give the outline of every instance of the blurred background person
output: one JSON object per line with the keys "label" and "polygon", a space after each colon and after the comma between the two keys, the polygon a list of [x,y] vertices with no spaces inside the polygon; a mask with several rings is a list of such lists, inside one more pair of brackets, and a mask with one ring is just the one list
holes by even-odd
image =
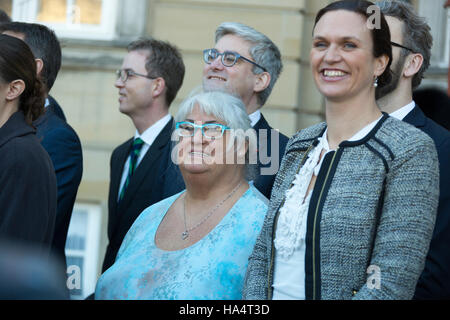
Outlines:
{"label": "blurred background person", "polygon": [[76,197],[82,176],[83,166],[83,161],[81,143],[77,134],[71,126],[58,115],[60,108],[54,99],[48,95],[56,79],[61,66],[61,50],[59,42],[54,32],[42,24],[33,24],[18,22],[0,25],[0,31],[25,41],[33,52],[36,62],[38,75],[42,82],[45,93],[45,106],[44,113],[33,124],[36,128],[36,133],[42,145],[49,155],[55,171],[57,182],[57,211],[52,248],[62,264],[66,266],[65,246],[70,222]]}
{"label": "blurred background person", "polygon": [[217,91],[197,94],[183,102],[175,118],[177,126],[174,134],[179,140],[174,150],[175,160],[179,165],[186,186],[186,190],[153,205],[142,212],[127,234],[114,264],[98,280],[95,299],[241,299],[242,286],[249,255],[262,226],[267,206],[267,200],[246,178],[248,158],[256,153],[256,139],[242,101],[234,96]]}
{"label": "blurred background person", "polygon": [[0,35],[0,174],[0,238],[12,241],[16,241],[31,244],[38,250],[43,257],[48,257],[53,239],[56,216],[57,187],[54,170],[49,156],[40,143],[36,135],[36,131],[32,124],[44,111],[45,92],[41,82],[37,77],[35,60],[31,51],[23,41],[6,35]]}
{"label": "blurred background person", "polygon": [[67,294],[65,279],[57,274],[63,274],[60,270],[64,267],[60,264],[60,260],[52,256],[48,259],[43,257],[39,254],[39,250],[32,245],[17,244],[16,242],[0,241],[0,300],[65,300],[69,298]]}
{"label": "blurred background person", "polygon": [[[425,72],[430,64],[432,41],[431,30],[425,19],[417,15],[412,6],[404,2],[395,1],[376,2],[385,16],[390,29],[393,58],[391,70],[393,77],[387,86],[377,88],[376,92],[377,102],[382,111],[389,113],[389,115],[412,125],[424,132],[433,139],[438,155],[440,174],[440,186],[438,210],[433,235],[424,269],[417,285],[415,298],[422,299],[450,299],[450,252],[448,248],[450,240],[450,132],[426,116],[421,108],[426,109],[432,104],[432,99],[419,103],[413,99],[413,90],[419,86]],[[445,108],[445,99],[440,107]],[[446,115],[442,114],[438,116],[442,119]]]}
{"label": "blurred background person", "polygon": [[11,19],[5,11],[0,9],[0,24],[5,23],[11,22]]}
{"label": "blurred background person", "polygon": [[380,112],[375,99],[375,88],[389,83],[392,54],[389,28],[383,15],[378,15],[379,27],[370,28],[371,14],[369,8],[373,3],[366,1],[337,1],[320,10],[316,16],[310,58],[313,77],[317,87],[325,99],[326,121],[300,131],[290,139],[280,170],[277,175],[264,227],[251,254],[244,289],[245,299],[411,299],[424,264],[434,226],[439,192],[439,174],[436,150],[432,140],[420,130]]}

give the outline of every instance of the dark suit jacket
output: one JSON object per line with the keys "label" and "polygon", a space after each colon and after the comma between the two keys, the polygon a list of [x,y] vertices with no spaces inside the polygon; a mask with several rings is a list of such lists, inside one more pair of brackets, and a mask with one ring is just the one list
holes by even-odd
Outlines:
{"label": "dark suit jacket", "polygon": [[82,152],[80,140],[72,127],[56,115],[52,109],[52,103],[46,109],[46,113],[39,118],[33,123],[37,129],[37,137],[41,140],[41,144],[48,153],[52,161],[56,176],[58,189],[57,214],[54,236],[52,246],[54,254],[61,259],[61,263],[66,264],[65,247],[69,225],[76,196],[82,175]]}
{"label": "dark suit jacket", "polygon": [[56,202],[57,190],[55,173],[49,156],[37,139],[34,129],[25,122],[25,118],[22,112],[18,111],[12,115],[9,119],[0,129],[0,238],[13,242],[20,242],[24,245],[33,245],[37,253],[43,257],[48,258],[53,237],[56,217]]}
{"label": "dark suit jacket", "polygon": [[[287,143],[289,139],[284,135],[270,126],[262,114],[261,117],[254,127],[258,140],[258,174],[254,183],[255,187],[269,199],[270,199],[271,192],[275,177],[281,163],[281,160],[284,154]],[[270,157],[270,162],[267,161],[266,157]],[[263,171],[268,169],[269,173]]]}
{"label": "dark suit jacket", "polygon": [[411,124],[425,132],[434,140],[437,150],[440,166],[440,193],[438,209],[434,231],[424,269],[418,282],[414,298],[417,299],[450,299],[450,132],[425,116],[421,109],[417,106],[402,120]]}
{"label": "dark suit jacket", "polygon": [[[284,154],[287,143],[289,139],[284,135],[271,128],[261,113],[261,118],[253,127],[256,131],[257,139],[258,157],[257,170],[254,182],[255,187],[269,199],[276,174],[281,163],[281,159]],[[165,178],[165,181],[162,182],[164,196],[168,197],[181,191],[185,188],[184,181],[178,166],[173,163],[169,157]],[[261,168],[269,169],[272,165],[272,174],[265,174],[261,172]],[[267,157],[271,157],[272,155],[274,159],[267,159]]]}
{"label": "dark suit jacket", "polygon": [[50,95],[48,96],[49,104],[48,108],[49,108],[53,111],[55,115],[62,119],[62,120],[66,122],[67,121],[64,113],[62,109],[59,105],[57,101],[51,96]]}
{"label": "dark suit jacket", "polygon": [[109,268],[114,262],[123,239],[131,226],[142,211],[151,205],[164,199],[161,185],[161,181],[163,181],[167,163],[170,156],[170,140],[173,123],[172,119],[163,129],[157,137],[137,167],[133,175],[125,192],[122,200],[118,203],[118,194],[124,166],[128,157],[132,145],[133,137],[115,149],[112,154],[110,164],[111,168],[110,175],[109,201],[108,202],[109,210],[108,233],[109,242],[103,264],[102,272]]}

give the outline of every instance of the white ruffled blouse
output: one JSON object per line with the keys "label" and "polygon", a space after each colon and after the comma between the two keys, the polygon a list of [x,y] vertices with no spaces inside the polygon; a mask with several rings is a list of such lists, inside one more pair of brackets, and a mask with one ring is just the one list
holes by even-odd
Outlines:
{"label": "white ruffled blouse", "polygon": [[[307,196],[306,194],[313,175],[318,176],[323,160],[326,154],[331,151],[328,143],[326,130],[321,138],[319,138],[319,143],[309,154],[305,163],[293,180],[292,187],[286,191],[285,202],[280,211],[277,223],[274,245],[276,250],[275,257],[275,263],[273,287],[273,299],[296,299],[301,300],[305,299],[305,274],[306,228],[308,211],[312,193],[312,189]],[[362,129],[347,141],[356,141],[361,139],[367,135],[375,126],[382,117],[369,124]],[[325,151],[324,155],[320,157],[323,150]]]}

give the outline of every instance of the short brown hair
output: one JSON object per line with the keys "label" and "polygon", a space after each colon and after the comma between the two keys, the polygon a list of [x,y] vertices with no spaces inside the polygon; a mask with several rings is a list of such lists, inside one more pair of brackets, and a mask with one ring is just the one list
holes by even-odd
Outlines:
{"label": "short brown hair", "polygon": [[185,71],[185,66],[180,52],[175,46],[167,42],[158,40],[151,38],[142,38],[129,44],[127,48],[128,52],[141,50],[148,51],[149,54],[145,66],[149,77],[162,77],[166,84],[166,102],[168,106],[173,102],[183,82]]}

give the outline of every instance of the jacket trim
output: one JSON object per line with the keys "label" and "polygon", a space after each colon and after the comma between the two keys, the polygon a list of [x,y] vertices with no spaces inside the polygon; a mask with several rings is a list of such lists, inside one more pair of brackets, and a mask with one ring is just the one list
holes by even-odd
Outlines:
{"label": "jacket trim", "polygon": [[320,224],[322,211],[328,192],[339,162],[343,149],[338,148],[336,151],[326,154],[320,171],[315,184],[322,187],[313,189],[313,193],[311,197],[308,213],[307,222],[306,244],[305,263],[305,296],[307,300],[321,300],[321,294],[320,249]]}
{"label": "jacket trim", "polygon": [[383,113],[382,117],[375,126],[366,136],[359,140],[353,141],[348,141],[346,140],[340,143],[339,147],[347,147],[358,146],[364,144],[375,136],[379,129],[382,125],[389,117],[388,113],[382,112]]}

